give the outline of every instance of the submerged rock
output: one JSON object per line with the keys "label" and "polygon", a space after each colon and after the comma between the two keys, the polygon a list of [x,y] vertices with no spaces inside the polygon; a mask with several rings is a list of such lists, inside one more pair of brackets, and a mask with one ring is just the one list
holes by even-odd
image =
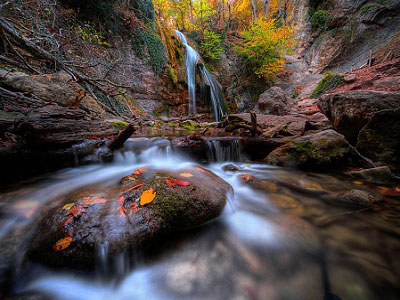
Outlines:
{"label": "submerged rock", "polygon": [[335,130],[342,134],[352,143],[356,142],[360,131],[368,122],[376,112],[386,109],[394,109],[400,107],[400,94],[394,92],[372,91],[346,91],[342,92],[338,92],[321,96],[318,102],[318,105],[321,110],[331,121]]}
{"label": "submerged rock", "polygon": [[297,138],[271,152],[264,160],[266,162],[270,164],[288,167],[311,168],[315,168],[335,166],[349,153],[350,147],[344,136],[330,129],[321,132]]}
{"label": "submerged rock", "polygon": [[334,196],[330,195],[322,198],[332,205],[358,209],[363,208],[367,208],[372,206],[382,200],[380,198],[366,191],[354,189],[351,190],[341,193]]}
{"label": "submerged rock", "polygon": [[[131,175],[122,179],[120,187],[102,193],[90,191],[85,191],[65,200],[50,210],[43,218],[36,230],[28,252],[30,258],[43,263],[58,266],[69,266],[79,268],[86,268],[93,267],[96,261],[96,252],[105,247],[110,259],[119,253],[126,251],[133,251],[137,253],[156,241],[160,237],[171,232],[198,226],[218,216],[222,211],[226,202],[227,193],[231,191],[230,185],[214,174],[198,166],[181,172],[168,172],[156,173],[150,170],[140,169],[136,171]],[[55,251],[54,247],[55,243],[66,236],[72,237],[72,243],[65,249],[61,251]],[[146,205],[140,195],[151,189],[155,194],[155,198]],[[68,210],[72,206],[67,203],[75,203],[71,210],[75,209],[76,216],[68,215]],[[89,199],[97,199],[93,205]]]}

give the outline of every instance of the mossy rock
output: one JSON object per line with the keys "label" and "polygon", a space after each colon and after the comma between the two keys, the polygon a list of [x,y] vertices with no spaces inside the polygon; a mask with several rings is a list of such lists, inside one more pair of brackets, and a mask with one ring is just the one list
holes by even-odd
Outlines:
{"label": "mossy rock", "polygon": [[[93,268],[96,262],[96,252],[106,244],[111,259],[123,251],[128,251],[137,253],[150,246],[161,237],[172,232],[199,226],[219,216],[225,206],[227,194],[231,191],[231,187],[225,181],[209,171],[199,167],[193,167],[182,171],[141,170],[121,179],[119,186],[113,188],[82,191],[78,194],[72,195],[61,201],[47,212],[43,216],[34,234],[28,252],[28,256],[35,261],[55,266],[66,266],[78,268]],[[65,224],[67,210],[62,208],[69,203],[73,203],[77,207],[85,208],[84,197],[100,197],[106,200],[104,202],[86,205],[87,210],[76,216],[70,223]],[[54,244],[67,235],[72,235],[72,243],[65,249],[57,252],[53,248]],[[150,203],[142,205],[140,198],[142,193],[151,189],[155,192],[155,197]],[[169,186],[166,180],[176,180],[187,181],[184,185]]]}
{"label": "mossy rock", "polygon": [[116,129],[121,130],[122,130],[128,126],[128,123],[124,121],[120,120],[118,121],[117,121],[110,122],[110,125]]}
{"label": "mossy rock", "polygon": [[344,137],[333,130],[326,130],[321,132],[297,138],[271,152],[265,159],[266,162],[273,165],[278,165],[288,167],[310,168],[308,169],[324,167],[336,166],[343,160],[350,150],[350,146]]}

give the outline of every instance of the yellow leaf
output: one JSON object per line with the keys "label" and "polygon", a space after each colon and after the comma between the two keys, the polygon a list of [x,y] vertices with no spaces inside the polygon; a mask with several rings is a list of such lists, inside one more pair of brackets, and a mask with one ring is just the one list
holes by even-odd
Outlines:
{"label": "yellow leaf", "polygon": [[83,199],[82,197],[82,202],[87,205],[92,204],[94,204],[103,203],[107,201],[106,199],[98,197],[84,197]]}
{"label": "yellow leaf", "polygon": [[185,177],[192,177],[194,176],[190,173],[180,173],[180,176]]}
{"label": "yellow leaf", "polygon": [[59,240],[53,245],[53,249],[56,251],[61,251],[69,247],[72,242],[72,237],[66,237],[64,238]]}
{"label": "yellow leaf", "polygon": [[64,204],[63,209],[67,211],[71,209],[74,205],[76,203],[69,203],[65,205]]}
{"label": "yellow leaf", "polygon": [[150,189],[143,192],[140,197],[140,205],[144,205],[152,202],[153,200],[156,196],[156,192],[152,190],[154,189],[152,188],[150,188]]}

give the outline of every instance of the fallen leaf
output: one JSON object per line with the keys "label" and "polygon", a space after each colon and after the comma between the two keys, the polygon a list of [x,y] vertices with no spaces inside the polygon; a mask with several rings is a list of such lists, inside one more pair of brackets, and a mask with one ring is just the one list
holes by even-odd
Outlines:
{"label": "fallen leaf", "polygon": [[196,167],[197,170],[204,173],[207,171],[199,167]]}
{"label": "fallen leaf", "polygon": [[135,175],[139,175],[147,171],[147,168],[139,168],[139,169],[134,171],[133,174]]}
{"label": "fallen leaf", "polygon": [[97,197],[84,197],[83,199],[82,197],[82,202],[86,205],[102,203],[106,202],[107,200],[103,198]]}
{"label": "fallen leaf", "polygon": [[69,210],[66,214],[66,216],[71,215],[75,216],[73,217],[78,217],[82,215],[82,213],[87,212],[87,210],[84,206],[80,205],[75,205],[74,207]]}
{"label": "fallen leaf", "polygon": [[175,180],[171,179],[173,180],[167,179],[166,178],[165,182],[168,186],[172,187],[176,187],[176,183]]}
{"label": "fallen leaf", "polygon": [[144,184],[139,184],[135,186],[124,191],[122,192],[125,193],[132,190],[136,189],[142,186]]}
{"label": "fallen leaf", "polygon": [[245,174],[240,177],[245,180],[247,182],[253,178],[252,176],[248,174]]}
{"label": "fallen leaf", "polygon": [[116,215],[121,216],[125,216],[126,218],[126,210],[123,206],[120,206],[120,208],[119,206],[117,210],[118,214]]}
{"label": "fallen leaf", "polygon": [[191,184],[190,182],[176,179],[175,182],[178,186],[186,186]]}
{"label": "fallen leaf", "polygon": [[72,237],[66,237],[64,238],[59,240],[53,245],[53,249],[56,251],[61,251],[69,247],[72,242]]}
{"label": "fallen leaf", "polygon": [[150,188],[149,190],[144,191],[140,197],[140,205],[143,205],[151,203],[154,199],[156,195],[156,192],[152,189],[154,188]]}
{"label": "fallen leaf", "polygon": [[190,173],[180,173],[180,176],[185,177],[192,177],[194,176]]}
{"label": "fallen leaf", "polygon": [[138,211],[138,207],[136,201],[133,201],[131,205],[131,211],[135,213],[136,212]]}
{"label": "fallen leaf", "polygon": [[353,183],[358,185],[362,185],[364,183],[361,181],[353,181]]}
{"label": "fallen leaf", "polygon": [[387,196],[399,197],[400,195],[400,187],[397,187],[393,188],[384,188],[380,189],[382,195]]}
{"label": "fallen leaf", "polygon": [[76,203],[69,203],[65,205],[64,204],[63,209],[67,211],[71,209],[75,204]]}
{"label": "fallen leaf", "polygon": [[59,227],[57,228],[61,229],[72,222],[74,219],[75,218],[72,215],[68,217],[59,225]]}
{"label": "fallen leaf", "polygon": [[120,196],[117,201],[122,207],[124,204],[124,196]]}

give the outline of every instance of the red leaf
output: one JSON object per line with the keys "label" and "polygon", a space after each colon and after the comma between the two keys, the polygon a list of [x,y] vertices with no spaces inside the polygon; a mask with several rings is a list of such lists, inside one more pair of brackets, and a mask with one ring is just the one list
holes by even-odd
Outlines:
{"label": "red leaf", "polygon": [[124,196],[120,196],[117,201],[122,207],[124,204]]}
{"label": "red leaf", "polygon": [[174,180],[166,179],[165,182],[168,186],[172,187],[176,187],[176,180]]}
{"label": "red leaf", "polygon": [[73,221],[74,217],[72,215],[68,217],[59,225],[58,229],[59,228],[60,229],[71,223]]}
{"label": "red leaf", "polygon": [[186,186],[191,184],[190,182],[177,179],[176,178],[175,183],[179,186]]}
{"label": "red leaf", "polygon": [[123,193],[125,193],[132,190],[136,189],[142,186],[144,184],[139,184],[131,188],[124,191]]}

